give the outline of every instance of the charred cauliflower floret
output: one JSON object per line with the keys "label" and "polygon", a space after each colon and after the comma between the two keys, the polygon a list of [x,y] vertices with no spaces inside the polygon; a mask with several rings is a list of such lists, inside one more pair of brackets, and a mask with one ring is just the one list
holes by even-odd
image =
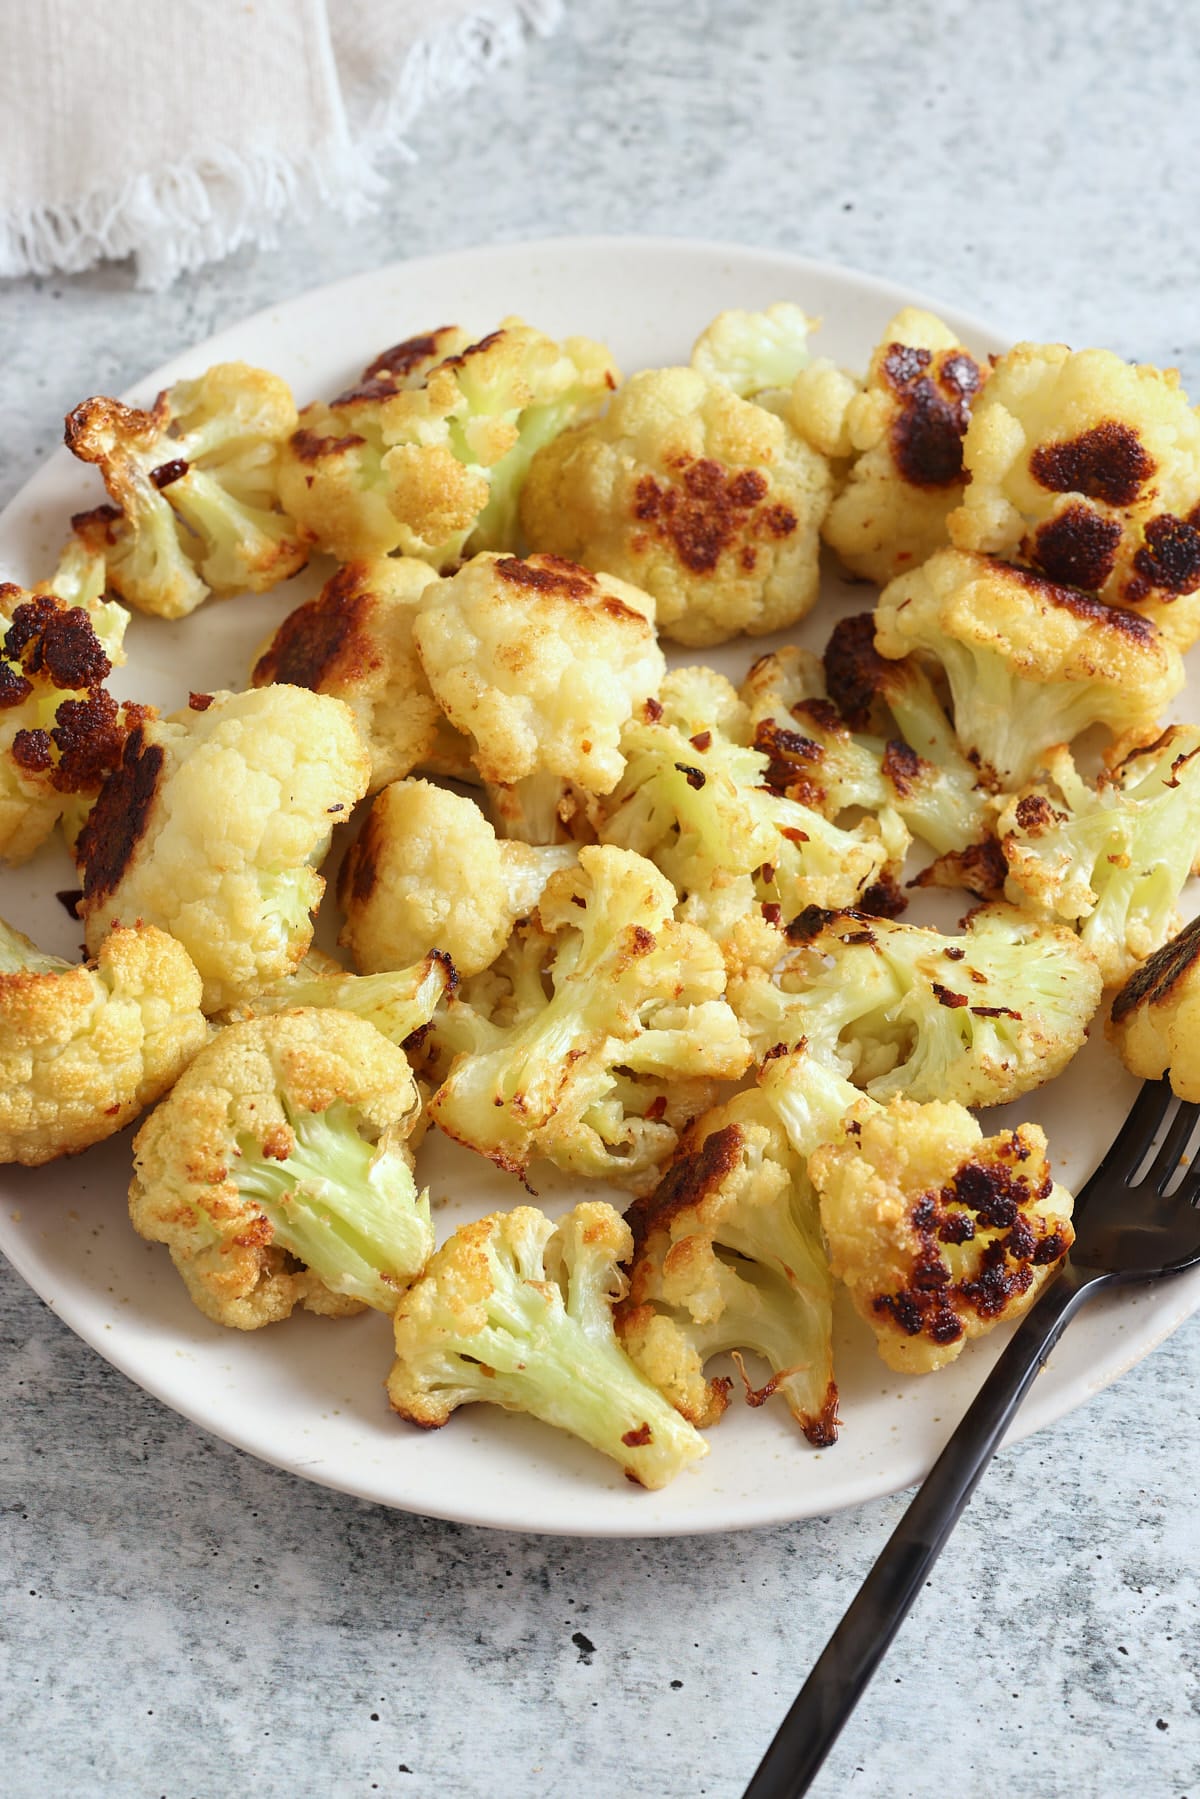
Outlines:
{"label": "charred cauliflower floret", "polygon": [[398,345],[366,371],[361,385],[329,403],[306,407],[283,460],[280,493],[311,539],[346,561],[402,550],[444,569],[468,551],[515,549],[517,499],[532,455],[569,423],[596,410],[616,384],[618,374],[606,347],[582,337],[558,342],[513,317],[474,344],[452,327]]}
{"label": "charred cauliflower floret", "polygon": [[93,962],[79,966],[40,951],[25,936],[0,920],[0,1161],[36,1165],[80,1151],[114,1134],[170,1087],[209,1035],[200,1006],[201,981],[184,948],[153,926],[114,929],[103,939]]}
{"label": "charred cauliflower floret", "polygon": [[292,1011],[226,1026],[201,1053],[137,1133],[129,1215],[139,1235],[167,1246],[193,1301],[208,1318],[233,1328],[252,1329],[286,1317],[298,1306],[332,1316],[353,1314],[368,1305],[389,1313],[434,1249],[427,1194],[417,1194],[407,1142],[420,1111],[416,1086],[404,1054],[364,1020],[334,1009]]}
{"label": "charred cauliflower floret", "polygon": [[492,981],[477,1007],[470,990],[436,1019],[431,1030],[458,1054],[430,1106],[431,1117],[444,1132],[521,1177],[536,1156],[581,1175],[605,1178],[635,1191],[653,1186],[684,1125],[713,1103],[713,1082],[740,1077],[749,1063],[749,1049],[724,998],[725,972],[719,950],[702,931],[674,921],[675,891],[649,861],[614,847],[589,845],[579,851],[579,866],[552,875],[534,917],[533,946],[542,950],[536,981],[527,981],[523,1005],[506,1013],[504,992]]}
{"label": "charred cauliflower floret", "polygon": [[999,903],[975,910],[962,937],[849,911],[830,913],[814,908],[794,920],[787,933],[796,948],[774,969],[747,968],[730,981],[729,998],[758,1055],[806,1041],[811,1053],[882,1101],[898,1094],[921,1102],[946,1097],[968,1106],[1006,1103],[1052,1079],[1082,1046],[1088,1022],[1099,1004],[1102,979],[1094,958],[1069,928],[1035,918]]}
{"label": "charred cauliflower floret", "polygon": [[706,1363],[719,1354],[750,1352],[765,1360],[772,1375],[757,1391],[745,1380],[747,1401],[757,1406],[778,1391],[812,1443],[823,1447],[835,1442],[837,1394],[832,1365],[832,1280],[821,1238],[816,1202],[803,1165],[760,1093],[749,1092],[697,1121],[654,1193],[634,1204],[627,1217],[633,1233],[630,1291],[618,1314],[618,1328],[626,1350],[649,1377],[697,1427],[714,1423],[728,1405],[729,1379],[705,1376]]}
{"label": "charred cauliflower floret", "polygon": [[659,694],[626,729],[621,742],[627,769],[602,809],[601,838],[651,858],[678,888],[687,916],[721,939],[749,912],[761,908],[777,923],[811,904],[842,905],[858,903],[903,861],[909,834],[896,814],[885,809],[880,819],[866,819],[845,830],[814,807],[771,787],[772,752],[750,746],[751,713],[726,678],[707,668],[673,669]]}
{"label": "charred cauliflower floret", "polygon": [[789,302],[776,302],[762,311],[728,310],[718,315],[697,339],[692,349],[691,366],[705,377],[727,387],[744,399],[787,394],[800,371],[809,364],[808,337],[820,323]]}
{"label": "charred cauliflower floret", "polygon": [[28,593],[14,585],[0,585],[0,858],[15,863],[25,861],[47,837],[69,805],[90,806],[109,772],[119,764],[126,735],[144,709],[119,706],[104,686],[113,663],[93,624],[94,615],[82,605],[70,605],[51,591]]}
{"label": "charred cauliflower floret", "polygon": [[566,431],[533,460],[522,498],[522,523],[530,545],[617,575],[654,595],[659,629],[666,637],[694,646],[718,644],[742,632],[764,634],[791,624],[812,609],[818,590],[818,532],[832,486],[827,463],[784,420],[693,369],[675,368],[639,373],[615,396],[603,418]]}
{"label": "charred cauliflower floret", "polygon": [[1023,1315],[1073,1243],[1071,1195],[1051,1178],[1042,1130],[1032,1124],[985,1139],[978,1124],[960,1104],[893,1099],[882,1109],[865,1100],[852,1113],[841,1142],[815,1151],[807,1167],[820,1197],[820,1213],[835,1275],[846,1283],[857,1310],[873,1329],[883,1361],[903,1374],[931,1372],[956,1358],[968,1340]]}
{"label": "charred cauliflower floret", "polygon": [[294,969],[309,947],[324,880],[315,870],[327,850],[332,826],[345,820],[367,786],[370,765],[348,708],[339,700],[289,686],[274,686],[244,693],[197,697],[203,708],[140,723],[128,735],[120,764],[109,777],[78,841],[86,941],[94,950],[113,923],[143,920],[167,930],[185,946],[203,976],[205,1011],[222,1010]]}
{"label": "charred cauliflower floret", "polygon": [[964,486],[963,444],[971,409],[988,373],[941,321],[929,313],[907,307],[890,322],[872,356],[863,388],[853,389],[823,359],[797,374],[792,391],[790,417],[803,437],[830,456],[851,458],[847,475],[826,514],[821,533],[850,572],[881,584],[921,563],[947,541],[947,518],[961,500]]}
{"label": "charred cauliflower floret", "polygon": [[1177,646],[1184,649],[1200,636],[1200,421],[1180,386],[1176,372],[1127,363],[1110,351],[1023,343],[998,359],[991,379],[975,409],[964,452],[970,481],[949,529],[956,545],[1034,564],[1053,581],[1079,587],[1150,616]]}
{"label": "charred cauliflower floret", "polygon": [[431,691],[413,641],[413,626],[423,594],[438,578],[426,562],[406,557],[383,557],[338,568],[318,596],[291,612],[256,658],[251,685],[290,684],[337,697],[349,705],[372,760],[371,793],[417,768],[465,779],[475,778],[466,741],[447,723]]}
{"label": "charred cauliflower floret", "polygon": [[943,667],[952,693],[955,729],[965,750],[981,759],[1007,788],[1029,779],[1047,747],[1069,741],[1093,724],[1103,724],[1116,735],[1145,735],[1185,681],[1180,653],[1148,621],[1128,611],[1105,606],[1081,591],[1057,585],[1032,571],[954,549],[934,555],[924,566],[888,584],[875,612],[876,648],[885,657],[898,659],[920,651]]}
{"label": "charred cauliflower floret", "polygon": [[1039,915],[1076,924],[1083,944],[1096,956],[1106,985],[1123,982],[1139,962],[1162,946],[1179,923],[1176,905],[1189,875],[1200,863],[1200,726],[1173,726],[1154,743],[1129,754],[1092,787],[1080,776],[1067,749],[1049,754],[1046,774],[1009,801],[997,824],[1008,871],[1006,894],[1012,901]]}
{"label": "charred cauliflower floret", "polygon": [[160,393],[149,412],[101,396],[84,401],[67,416],[65,442],[78,459],[98,465],[113,504],[79,516],[73,523],[87,546],[105,556],[109,581],[122,598],[143,611],[171,618],[187,615],[211,593],[218,597],[271,588],[302,566],[308,553],[293,522],[280,507],[277,482],[280,449],[296,427],[296,408],[286,384],[274,374],[239,363],[226,363]]}
{"label": "charred cauliflower floret", "polygon": [[1173,1089],[1184,1101],[1200,1102],[1200,919],[1194,920],[1137,968],[1114,999],[1106,1032],[1126,1067],[1142,1080],[1156,1080],[1167,1074]]}
{"label": "charred cauliflower floret", "polygon": [[361,833],[343,865],[339,894],[347,919],[339,940],[366,973],[405,967],[435,948],[449,955],[460,976],[471,977],[491,965],[503,949],[517,920],[533,912],[552,873],[575,864],[577,852],[572,846],[536,846],[499,838],[475,802],[421,780],[412,779],[390,785],[376,798]]}
{"label": "charred cauliflower floret", "polygon": [[79,535],[72,533],[61,552],[59,562],[53,574],[32,588],[30,598],[48,595],[58,599],[68,608],[80,607],[87,613],[89,621],[113,668],[125,663],[124,640],[130,617],[128,610],[118,602],[107,598],[107,569],[103,555],[90,547]]}
{"label": "charred cauliflower floret", "polygon": [[629,1258],[631,1240],[628,1225],[610,1205],[585,1201],[555,1223],[528,1205],[462,1226],[443,1245],[397,1309],[394,1326],[396,1358],[386,1384],[391,1405],[404,1419],[425,1428],[439,1428],[463,1404],[482,1401],[527,1414],[572,1434],[618,1462],[631,1480],[651,1490],[663,1487],[684,1467],[707,1453],[707,1445],[627,1357],[613,1331],[613,1307],[626,1290],[619,1263]]}

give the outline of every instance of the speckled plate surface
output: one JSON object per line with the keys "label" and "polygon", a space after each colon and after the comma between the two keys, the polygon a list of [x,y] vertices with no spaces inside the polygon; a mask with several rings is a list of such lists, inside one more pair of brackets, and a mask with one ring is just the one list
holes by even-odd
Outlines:
{"label": "speckled plate surface", "polygon": [[[100,1353],[150,1393],[224,1439],[297,1474],[395,1507],[495,1527],[570,1534],[670,1535],[744,1528],[826,1513],[911,1484],[925,1473],[1002,1346],[999,1334],[968,1349],[952,1367],[927,1380],[893,1376],[876,1357],[867,1332],[848,1312],[838,1318],[838,1365],[843,1433],[833,1450],[812,1451],[782,1407],[732,1408],[712,1435],[708,1459],[656,1495],[631,1487],[612,1463],[533,1421],[479,1405],[460,1411],[443,1431],[425,1435],[397,1421],[383,1398],[391,1332],[378,1314],[338,1324],[305,1315],[251,1335],[220,1330],[193,1310],[164,1250],[135,1237],[125,1215],[131,1133],[80,1158],[36,1171],[0,1170],[0,1248],[48,1305]],[[169,381],[237,357],[280,371],[303,401],[336,391],[386,344],[450,320],[482,332],[513,311],[554,334],[585,332],[610,342],[623,369],[686,360],[693,337],[718,309],[791,299],[824,318],[819,351],[860,367],[893,311],[919,297],[851,272],[731,246],[658,239],[581,239],[501,246],[410,262],[315,291],[213,337],[149,375],[129,397],[144,402]],[[174,709],[191,689],[242,686],[254,646],[328,571],[315,567],[275,594],[210,606],[176,625],[134,617],[117,691]],[[1200,1272],[1096,1304],[1066,1335],[1019,1416],[1020,1435],[1050,1423],[1136,1363],[1200,1304]],[[1046,1126],[1058,1177],[1076,1186],[1097,1160],[1136,1091],[1096,1031],[1070,1070],[1019,1110]],[[0,518],[0,564],[5,578],[30,583],[53,568],[69,513],[99,500],[98,482],[62,451],[40,469]],[[24,868],[0,872],[0,913],[50,949],[74,954],[80,933],[52,897],[76,882],[66,855],[49,849]],[[519,1202],[522,1193],[481,1159],[431,1136],[418,1171],[434,1195],[440,1237],[465,1218]],[[790,637],[819,648],[840,611],[869,604],[869,593],[829,577],[817,612]],[[733,679],[776,639],[754,639],[707,653]],[[985,325],[931,302],[972,348],[986,353],[1004,345]],[[548,1210],[562,1210],[572,1194],[564,1179],[540,1194]],[[1195,677],[1179,702],[1178,717],[1200,718]]]}

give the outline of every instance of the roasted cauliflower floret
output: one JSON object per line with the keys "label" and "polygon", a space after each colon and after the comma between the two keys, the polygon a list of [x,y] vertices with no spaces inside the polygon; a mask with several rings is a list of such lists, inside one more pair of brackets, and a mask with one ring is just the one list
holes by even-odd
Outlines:
{"label": "roasted cauliflower floret", "polygon": [[832,823],[816,808],[771,787],[772,753],[750,746],[750,713],[726,678],[707,668],[673,669],[659,695],[626,729],[621,744],[628,763],[621,781],[601,810],[601,839],[650,857],[674,883],[684,903],[684,914],[722,940],[746,913],[761,908],[778,923],[810,904],[856,904],[902,863],[909,835],[896,814],[885,809],[880,819],[866,819],[847,830]]}
{"label": "roasted cauliflower floret", "polygon": [[1156,1080],[1166,1074],[1174,1091],[1185,1101],[1200,1101],[1200,921],[1194,920],[1137,968],[1114,999],[1106,1031],[1127,1069],[1143,1080]]}
{"label": "roasted cauliflower floret", "polygon": [[475,779],[467,742],[447,723],[431,691],[413,640],[413,626],[423,594],[438,578],[426,562],[406,557],[383,557],[338,568],[318,596],[290,613],[258,655],[251,676],[251,685],[290,684],[337,697],[349,705],[372,760],[371,793],[417,768],[465,779]]}
{"label": "roasted cauliflower floret", "polygon": [[94,615],[82,605],[69,605],[50,590],[30,593],[10,584],[0,586],[0,858],[15,863],[25,861],[47,837],[69,805],[89,806],[109,772],[119,764],[127,732],[145,709],[119,706],[104,685],[113,664],[93,624]]}
{"label": "roasted cauliflower floret", "polygon": [[163,932],[149,925],[114,929],[101,941],[94,962],[79,966],[39,951],[25,936],[0,920],[0,1161],[36,1165],[80,1151],[111,1136],[167,1090],[207,1039],[208,1028],[200,1008],[200,979],[184,949]]}
{"label": "roasted cauliflower floret", "polygon": [[402,550],[444,569],[470,551],[515,549],[517,499],[532,455],[569,423],[596,410],[618,381],[617,372],[606,347],[582,337],[558,343],[512,317],[474,344],[451,327],[395,347],[366,371],[362,385],[330,403],[306,407],[284,458],[280,484],[284,501],[313,540],[345,561]]}
{"label": "roasted cauliflower floret", "polygon": [[72,533],[64,546],[54,573],[46,580],[35,585],[31,591],[32,598],[49,595],[61,600],[67,608],[80,607],[85,611],[105,654],[114,668],[125,663],[124,640],[130,617],[128,610],[118,602],[106,598],[107,570],[103,555],[89,547],[79,535]]}
{"label": "roasted cauliflower floret", "polygon": [[1039,915],[1076,924],[1083,944],[1096,956],[1106,986],[1126,980],[1138,962],[1161,947],[1178,925],[1177,902],[1190,873],[1200,864],[1200,726],[1173,726],[1153,744],[1136,750],[1106,772],[1095,789],[1082,779],[1067,749],[1050,752],[1046,774],[1009,802],[997,824],[1008,872],[1005,892],[1009,899]]}
{"label": "roasted cauliflower floret", "polygon": [[849,911],[830,913],[813,908],[793,921],[786,934],[797,947],[774,970],[747,968],[730,981],[729,998],[760,1057],[779,1045],[807,1044],[811,1053],[882,1101],[898,1094],[921,1102],[945,1097],[966,1105],[1000,1105],[1054,1078],[1082,1045],[1088,1023],[1100,1001],[1102,979],[1094,958],[1069,928],[1039,920],[1000,903],[977,909],[962,937]]}
{"label": "roasted cauliflower floret", "polygon": [[498,790],[495,807],[508,835],[552,842],[567,783],[599,795],[610,791],[622,773],[621,731],[639,704],[658,691],[666,666],[655,636],[652,599],[622,582],[552,556],[516,557],[480,554],[426,599],[413,627],[414,641],[433,694],[452,725],[470,739],[472,760],[487,785]]}
{"label": "roasted cauliflower floret", "polygon": [[691,366],[710,380],[718,382],[747,400],[762,395],[786,395],[799,372],[809,364],[808,337],[820,324],[791,302],[776,302],[762,311],[731,309],[718,314],[692,346]]}
{"label": "roasted cauliflower floret", "polygon": [[357,975],[347,971],[333,958],[311,949],[295,972],[258,990],[253,998],[221,1015],[220,1023],[229,1023],[299,1008],[334,1008],[366,1020],[391,1042],[407,1049],[419,1044],[440,1003],[455,991],[459,979],[450,958],[441,951],[431,951],[410,967],[372,974]]}
{"label": "roasted cauliflower floret", "polygon": [[790,417],[803,438],[829,455],[853,457],[847,474],[825,516],[821,534],[852,573],[881,584],[919,564],[947,542],[947,519],[964,494],[963,444],[971,409],[988,373],[940,320],[928,313],[907,307],[890,322],[873,354],[865,383],[859,391],[840,383],[830,365],[823,360],[798,373],[792,391]]}
{"label": "roasted cauliflower floret", "polygon": [[218,597],[270,588],[302,567],[308,553],[294,524],[279,505],[277,480],[280,450],[296,426],[296,409],[286,384],[274,374],[239,363],[226,363],[160,393],[149,412],[101,396],[84,401],[67,416],[65,442],[78,459],[98,465],[113,504],[79,516],[73,523],[87,547],[104,555],[110,583],[124,600],[144,611],[175,619],[189,613],[211,593]]}
{"label": "roasted cauliflower floret", "polygon": [[636,1202],[627,1217],[633,1233],[630,1291],[618,1314],[618,1329],[628,1354],[691,1422],[701,1427],[715,1422],[728,1405],[729,1379],[705,1377],[705,1366],[716,1354],[750,1352],[765,1359],[772,1376],[757,1391],[745,1381],[747,1401],[757,1406],[778,1391],[812,1443],[826,1447],[836,1440],[837,1391],[832,1367],[832,1280],[820,1233],[815,1197],[803,1165],[761,1094],[750,1091],[696,1122],[654,1193]]}
{"label": "roasted cauliflower floret", "polygon": [[584,846],[577,866],[552,875],[533,920],[541,941],[540,1005],[523,1005],[499,1024],[487,1012],[505,1017],[503,992],[489,984],[486,1012],[460,999],[434,1021],[432,1032],[460,1051],[430,1105],[431,1117],[444,1132],[521,1177],[536,1156],[581,1175],[602,1177],[638,1192],[654,1185],[685,1124],[713,1103],[713,1082],[740,1077],[749,1063],[749,1049],[723,996],[726,976],[719,950],[703,932],[673,920],[676,892],[649,861],[609,846]]}
{"label": "roasted cauliflower floret", "polygon": [[571,1433],[618,1462],[630,1479],[652,1490],[666,1485],[683,1467],[707,1453],[707,1445],[627,1357],[613,1331],[613,1306],[626,1290],[619,1264],[630,1256],[630,1228],[610,1205],[585,1201],[555,1223],[527,1205],[461,1226],[437,1252],[421,1279],[405,1294],[394,1319],[396,1358],[386,1384],[391,1405],[404,1419],[426,1428],[441,1427],[459,1405],[481,1400],[531,1415]]}
{"label": "roasted cauliflower floret", "polygon": [[475,802],[419,779],[393,783],[376,798],[361,833],[343,865],[339,893],[347,917],[339,941],[351,952],[357,966],[368,974],[407,966],[435,948],[449,955],[458,973],[467,978],[490,966],[503,949],[517,920],[532,914],[552,873],[575,864],[577,853],[573,846],[536,846],[499,838]]}
{"label": "roasted cauliflower floret", "polygon": [[203,976],[205,1011],[226,1009],[295,968],[308,948],[324,881],[316,870],[328,847],[332,825],[345,820],[368,784],[369,762],[348,708],[338,700],[284,684],[238,694],[196,696],[203,708],[137,724],[127,737],[120,765],[108,779],[78,841],[86,941],[94,951],[112,923],[143,920],[167,930],[183,944]]}
{"label": "roasted cauliflower floret", "polygon": [[976,406],[964,450],[970,482],[949,527],[956,545],[1034,564],[1053,581],[1085,589],[1114,604],[1138,607],[1182,650],[1200,635],[1200,421],[1179,384],[1177,372],[1128,363],[1109,351],[1022,343],[997,360],[991,380]]}
{"label": "roasted cauliflower floret", "polygon": [[818,591],[818,530],[832,487],[827,463],[780,418],[692,368],[674,368],[638,373],[617,393],[603,418],[568,430],[534,458],[522,497],[522,523],[530,545],[617,575],[654,595],[659,629],[665,636],[690,645],[714,645],[740,633],[763,634],[789,625],[810,611]]}
{"label": "roasted cauliflower floret", "polygon": [[252,1329],[287,1317],[296,1306],[329,1315],[350,1315],[368,1305],[389,1313],[432,1253],[434,1239],[426,1193],[417,1194],[406,1141],[420,1114],[416,1086],[404,1054],[363,1019],[332,1009],[292,1011],[226,1026],[199,1055],[138,1132],[129,1202],[133,1226],[144,1238],[166,1244],[194,1303],[212,1320],[235,1328]]}
{"label": "roasted cauliflower floret", "polygon": [[965,750],[983,760],[1005,787],[1028,781],[1045,751],[1099,722],[1116,735],[1146,735],[1185,680],[1180,654],[1148,621],[1128,611],[1105,606],[1081,591],[1057,585],[1034,572],[952,549],[934,555],[924,566],[888,584],[875,612],[876,648],[885,657],[899,659],[919,650],[943,667],[952,693],[955,729]]}
{"label": "roasted cauliflower floret", "polygon": [[1073,1243],[1071,1195],[1051,1178],[1042,1130],[1030,1124],[985,1139],[975,1119],[959,1104],[892,1098],[885,1109],[863,1100],[849,1118],[842,1141],[817,1150],[808,1160],[835,1275],[846,1283],[857,1310],[874,1330],[880,1355],[889,1366],[903,1373],[926,1373],[952,1362],[970,1339],[1025,1313]]}

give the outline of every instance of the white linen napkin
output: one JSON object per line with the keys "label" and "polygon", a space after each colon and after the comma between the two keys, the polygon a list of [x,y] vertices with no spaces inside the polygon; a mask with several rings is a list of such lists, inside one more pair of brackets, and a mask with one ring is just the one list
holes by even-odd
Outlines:
{"label": "white linen napkin", "polygon": [[107,0],[103,8],[70,0],[6,0],[0,64],[0,112],[6,127],[0,170],[0,276],[80,270],[102,259],[135,255],[139,286],[164,287],[178,275],[247,242],[270,243],[287,217],[318,203],[353,218],[369,208],[384,184],[379,167],[390,157],[411,157],[403,136],[422,106],[459,93],[518,51],[528,30],[546,35],[558,21],[561,0],[153,0]]}

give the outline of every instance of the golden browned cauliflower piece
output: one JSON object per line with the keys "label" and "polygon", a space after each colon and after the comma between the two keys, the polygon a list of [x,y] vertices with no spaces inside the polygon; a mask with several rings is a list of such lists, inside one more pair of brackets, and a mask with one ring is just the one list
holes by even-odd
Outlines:
{"label": "golden browned cauliflower piece", "polygon": [[865,1099],[852,1111],[840,1142],[823,1146],[810,1156],[807,1169],[820,1197],[820,1212],[835,1276],[845,1281],[857,1310],[875,1332],[880,1356],[901,1373],[927,1373],[957,1358],[967,1341],[1024,1314],[1073,1243],[1071,1194],[1051,1179],[1043,1131],[1031,1124],[986,1139],[970,1113],[956,1103],[915,1103],[898,1097],[882,1109]]}
{"label": "golden browned cauliflower piece", "polygon": [[120,765],[106,783],[78,841],[83,890],[81,906],[89,948],[95,949],[113,923],[143,921],[160,925],[183,943],[203,976],[205,1011],[224,1010],[295,968],[309,947],[324,880],[315,870],[327,851],[332,825],[344,821],[367,787],[370,765],[348,708],[339,700],[285,684],[243,693],[193,696],[198,709],[137,724],[126,741]]}
{"label": "golden browned cauliflower piece", "polygon": [[1126,363],[1111,351],[1022,343],[999,359],[973,417],[964,452],[970,481],[949,529],[958,546],[1032,563],[1053,580],[1086,589],[1110,603],[1137,607],[1183,650],[1200,636],[1200,420],[1180,387],[1176,371]]}
{"label": "golden browned cauliflower piece", "polygon": [[1002,786],[1011,788],[1028,779],[1049,747],[1068,742],[1093,724],[1102,724],[1116,736],[1152,734],[1159,714],[1185,683],[1181,655],[1150,621],[1125,610],[1109,607],[1078,589],[1060,586],[1033,571],[949,548],[935,554],[922,567],[889,583],[875,612],[875,647],[884,657],[898,659],[920,651],[943,667],[952,693],[955,730],[964,749],[987,764]]}
{"label": "golden browned cauliflower piece", "polygon": [[522,523],[530,545],[612,573],[652,593],[662,634],[686,645],[713,645],[743,632],[763,635],[804,617],[817,599],[819,528],[832,489],[828,463],[781,418],[689,367],[640,372],[614,397],[604,418],[570,429],[534,457],[522,496]]}
{"label": "golden browned cauliflower piece", "polygon": [[80,515],[72,522],[89,549],[104,554],[110,583],[123,598],[144,611],[175,619],[189,613],[211,593],[218,597],[270,588],[302,567],[308,551],[291,519],[280,509],[277,482],[280,449],[295,428],[297,415],[290,391],[280,377],[241,363],[226,363],[160,393],[149,412],[101,396],[81,402],[66,418],[65,442],[78,459],[98,465],[113,504]]}
{"label": "golden browned cauliflower piece", "polygon": [[251,676],[251,685],[290,684],[337,697],[350,706],[372,762],[370,793],[407,775],[416,767],[458,778],[474,778],[466,741],[448,724],[432,694],[414,645],[412,628],[422,594],[438,577],[426,562],[406,557],[384,557],[340,567],[317,596],[290,613],[257,657]]}
{"label": "golden browned cauliflower piece", "polygon": [[1106,1033],[1129,1071],[1143,1080],[1156,1080],[1167,1074],[1174,1092],[1186,1101],[1200,1102],[1200,919],[1194,920],[1139,967],[1114,998]]}
{"label": "golden browned cauliflower piece", "polygon": [[515,549],[518,494],[532,455],[565,425],[600,406],[617,381],[617,370],[605,347],[586,338],[569,338],[559,344],[517,318],[506,318],[499,329],[474,343],[452,326],[395,346],[366,371],[361,384],[329,403],[307,406],[284,458],[280,493],[310,538],[345,561],[402,550],[444,569],[467,551]]}
{"label": "golden browned cauliflower piece", "polygon": [[114,1134],[170,1087],[209,1035],[200,1006],[201,980],[185,950],[163,932],[150,925],[114,929],[101,941],[95,961],[79,966],[39,951],[28,938],[0,920],[0,1161],[36,1165],[80,1151]]}
{"label": "golden browned cauliflower piece", "polygon": [[517,920],[532,913],[552,872],[573,865],[577,854],[573,846],[532,846],[516,840],[500,839],[475,802],[417,778],[392,784],[377,796],[361,834],[343,864],[338,894],[347,916],[340,940],[367,974],[404,968],[436,949],[448,954],[457,972],[466,979],[489,967],[503,949]]}
{"label": "golden browned cauliflower piece", "polygon": [[298,1306],[331,1316],[352,1315],[368,1305],[389,1313],[434,1249],[427,1195],[416,1191],[407,1141],[421,1106],[405,1054],[364,1019],[333,1009],[302,1009],[226,1026],[201,1053],[138,1132],[129,1202],[133,1226],[145,1239],[166,1244],[194,1302],[207,1317],[237,1329],[253,1329],[286,1317]]}
{"label": "golden browned cauliflower piece", "polygon": [[792,389],[790,416],[801,436],[828,456],[852,459],[844,481],[825,516],[822,534],[850,572],[881,584],[922,562],[947,541],[947,519],[964,494],[963,441],[973,403],[988,372],[958,341],[954,333],[932,314],[907,307],[890,322],[873,354],[864,386],[857,390],[824,358],[798,373]]}

